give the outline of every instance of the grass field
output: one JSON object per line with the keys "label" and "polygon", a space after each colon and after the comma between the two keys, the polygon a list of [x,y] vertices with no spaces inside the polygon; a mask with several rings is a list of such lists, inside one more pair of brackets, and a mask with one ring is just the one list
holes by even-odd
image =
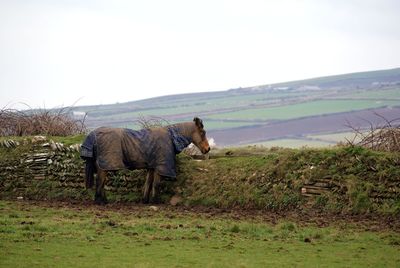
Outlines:
{"label": "grass field", "polygon": [[[172,115],[194,113],[215,111],[215,115],[208,116],[206,117],[217,119],[261,120],[274,119],[288,119],[300,117],[349,111],[395,105],[400,105],[400,99],[396,100],[399,94],[396,90],[388,90],[380,92],[378,91],[370,92],[365,92],[344,97],[349,98],[355,98],[352,100],[321,100],[289,105],[284,105],[272,108],[252,108],[252,105],[267,104],[274,101],[272,100],[280,97],[299,97],[295,92],[292,96],[288,93],[286,95],[262,94],[253,94],[246,96],[232,96],[224,98],[205,100],[200,100],[197,102],[191,102],[176,106],[172,106],[158,107],[130,112],[106,115],[102,118],[110,118],[127,119],[140,116],[168,116]],[[230,108],[240,108],[244,109],[234,112],[220,112],[219,109]],[[357,97],[362,98],[368,98],[372,100],[357,100]],[[383,98],[393,99],[392,100],[380,101]]]}
{"label": "grass field", "polygon": [[[252,104],[258,104],[267,103],[267,100],[261,98],[261,94],[257,94],[247,96],[242,100],[238,97],[229,97],[226,103],[224,99],[216,100],[209,100],[195,104],[188,104],[184,106],[173,107],[157,108],[126,113],[112,114],[102,117],[106,119],[125,120],[130,120],[142,116],[149,116],[166,117],[179,114],[184,115],[194,114],[204,112],[210,113],[203,117],[207,122],[207,128],[210,130],[235,128],[248,126],[263,123],[268,120],[286,120],[319,115],[354,111],[389,106],[400,106],[400,100],[389,100],[363,99],[359,100],[355,99],[338,100],[332,99],[311,101],[307,102],[274,107],[258,108],[252,108]],[[227,108],[234,108],[242,107],[240,110],[232,112],[223,112],[218,109]],[[387,97],[390,98],[397,92],[388,92]],[[178,121],[187,120],[191,120],[190,116],[179,119]],[[129,127],[136,128],[140,127],[132,123]]]}
{"label": "grass field", "polygon": [[272,140],[245,145],[247,146],[252,145],[267,147],[299,148],[305,147],[314,148],[322,148],[326,147],[333,146],[339,143],[346,143],[347,141],[351,141],[356,142],[360,141],[360,137],[355,138],[355,133],[351,132],[341,132],[337,133],[331,133],[315,135],[308,135],[304,137],[295,138],[291,139],[290,138],[284,139],[280,139]]}
{"label": "grass field", "polygon": [[140,115],[147,116],[164,116],[189,113],[193,113],[215,111],[228,108],[232,109],[242,107],[247,108],[253,105],[266,104],[270,103],[277,99],[290,98],[297,98],[305,95],[305,93],[293,92],[284,93],[270,92],[266,92],[262,93],[258,93],[235,95],[229,95],[217,97],[206,97],[178,99],[171,99],[155,101],[137,105],[146,109],[138,110],[131,108],[129,112],[119,112],[110,110],[105,114],[105,110],[97,111],[94,109],[89,113],[94,116],[100,115],[104,118],[112,118],[116,117],[120,119],[136,117]]}
{"label": "grass field", "polygon": [[219,119],[261,120],[259,119],[265,120],[278,119],[280,120],[327,114],[352,111],[379,107],[400,105],[400,101],[386,101],[364,100],[318,100],[320,101],[315,101],[283,106],[268,108],[262,108],[248,109],[235,112],[224,113],[208,116],[210,118]]}
{"label": "grass field", "polygon": [[73,266],[86,267],[265,267],[269,266],[298,267],[395,267],[400,265],[400,234],[390,229],[380,228],[370,231],[372,225],[363,221],[360,225],[356,222],[333,221],[327,227],[318,227],[312,223],[319,221],[298,222],[283,218],[265,218],[262,213],[254,215],[238,215],[234,212],[226,213],[215,211],[203,212],[163,207],[154,211],[145,206],[104,207],[60,204],[34,204],[27,202],[14,202],[0,201],[0,267],[69,267]]}

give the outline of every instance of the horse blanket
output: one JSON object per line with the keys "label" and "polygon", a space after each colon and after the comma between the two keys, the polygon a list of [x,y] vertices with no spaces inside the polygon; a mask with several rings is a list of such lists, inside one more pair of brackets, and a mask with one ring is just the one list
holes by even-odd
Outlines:
{"label": "horse blanket", "polygon": [[172,126],[167,128],[144,129],[137,131],[131,129],[121,128],[109,128],[103,127],[96,129],[89,134],[81,146],[81,157],[84,159],[91,158],[95,158],[99,167],[104,170],[113,171],[123,169],[154,169],[159,175],[167,177],[176,178],[175,159],[175,155],[179,153],[192,142],[191,139],[184,136],[179,133],[178,129]]}

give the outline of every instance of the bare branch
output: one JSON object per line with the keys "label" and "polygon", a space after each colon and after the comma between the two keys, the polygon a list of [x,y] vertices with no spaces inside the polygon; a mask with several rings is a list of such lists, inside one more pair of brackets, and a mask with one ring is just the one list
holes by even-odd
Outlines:
{"label": "bare branch", "polygon": [[[71,112],[71,108],[66,109],[66,108],[59,109],[58,111],[54,110],[38,109],[34,110],[30,109],[21,111],[10,108],[4,108],[0,110],[0,136],[13,136],[36,135],[41,135],[64,136],[84,133],[86,129],[84,122],[86,115],[83,120],[78,120],[74,119]],[[31,107],[25,103],[21,103],[29,107]]]}
{"label": "bare branch", "polygon": [[167,125],[169,125],[169,121],[163,118],[154,116],[148,116],[140,115],[136,121],[142,128],[148,129],[156,127],[161,127]]}
{"label": "bare branch", "polygon": [[351,123],[347,122],[347,126],[352,129],[356,136],[360,138],[359,142],[355,143],[355,138],[351,141],[347,139],[348,144],[353,146],[357,145],[376,150],[396,152],[400,152],[400,124],[392,124],[395,122],[399,120],[399,119],[388,120],[383,116],[375,112],[374,113],[375,115],[383,120],[385,123],[384,125],[372,124],[372,122],[364,119],[363,120],[369,123],[370,126],[369,131],[364,131],[364,133],[358,128],[351,125]]}

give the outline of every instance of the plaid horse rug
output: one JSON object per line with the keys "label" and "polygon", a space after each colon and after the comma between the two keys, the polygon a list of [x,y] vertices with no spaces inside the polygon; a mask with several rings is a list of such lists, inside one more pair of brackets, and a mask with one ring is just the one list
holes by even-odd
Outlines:
{"label": "plaid horse rug", "polygon": [[172,126],[164,128],[144,129],[137,131],[131,129],[121,128],[109,128],[103,127],[96,129],[89,134],[81,146],[81,157],[84,159],[91,158],[95,158],[99,167],[104,170],[113,171],[123,169],[154,169],[159,175],[167,177],[176,178],[175,155],[179,153],[192,142],[191,139],[180,134],[177,127]]}

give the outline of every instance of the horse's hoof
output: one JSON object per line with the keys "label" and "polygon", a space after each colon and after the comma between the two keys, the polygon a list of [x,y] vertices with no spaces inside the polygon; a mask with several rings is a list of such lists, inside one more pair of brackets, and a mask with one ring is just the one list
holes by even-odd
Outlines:
{"label": "horse's hoof", "polygon": [[162,203],[160,198],[151,198],[150,201],[151,204],[161,204]]}
{"label": "horse's hoof", "polygon": [[95,204],[103,206],[107,204],[108,203],[107,200],[100,199],[96,199],[98,200],[95,200]]}

